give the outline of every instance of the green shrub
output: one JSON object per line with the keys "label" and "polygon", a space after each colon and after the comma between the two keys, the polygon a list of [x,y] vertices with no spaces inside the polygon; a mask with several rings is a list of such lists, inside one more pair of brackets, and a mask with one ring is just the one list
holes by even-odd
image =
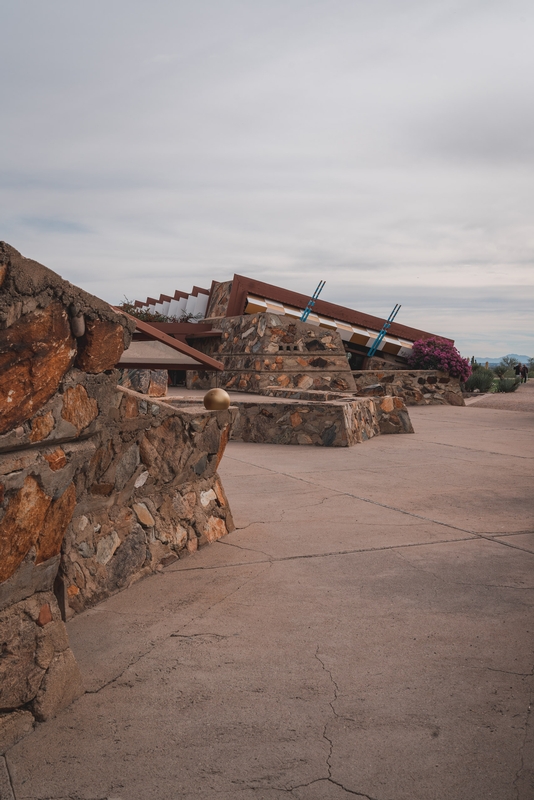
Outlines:
{"label": "green shrub", "polygon": [[508,367],[502,364],[499,364],[493,368],[493,370],[495,374],[498,378],[502,378],[507,371]]}
{"label": "green shrub", "polygon": [[492,370],[483,367],[479,367],[468,377],[465,383],[465,390],[471,392],[478,388],[480,392],[490,392],[494,379],[494,374]]}
{"label": "green shrub", "polygon": [[517,378],[501,378],[498,382],[496,390],[498,392],[512,392],[516,390],[520,384],[520,380]]}
{"label": "green shrub", "polygon": [[515,357],[511,356],[506,356],[501,359],[500,365],[505,366],[507,370],[508,369],[512,369],[519,363],[517,359]]}

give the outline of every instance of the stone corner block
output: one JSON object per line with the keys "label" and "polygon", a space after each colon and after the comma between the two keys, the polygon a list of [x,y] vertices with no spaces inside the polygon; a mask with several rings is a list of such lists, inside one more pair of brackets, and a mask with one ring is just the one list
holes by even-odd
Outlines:
{"label": "stone corner block", "polygon": [[36,719],[42,722],[54,716],[69,705],[76,699],[83,694],[82,680],[79,668],[71,650],[70,649],[56,655],[49,667],[36,697],[32,704],[33,709]]}

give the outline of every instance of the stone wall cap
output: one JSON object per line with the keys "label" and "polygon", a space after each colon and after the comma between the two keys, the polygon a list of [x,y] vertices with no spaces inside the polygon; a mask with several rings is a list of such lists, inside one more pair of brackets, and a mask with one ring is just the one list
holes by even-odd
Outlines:
{"label": "stone wall cap", "polygon": [[0,241],[0,267],[6,267],[5,276],[0,288],[0,328],[7,327],[5,323],[7,306],[12,306],[16,299],[34,298],[37,302],[37,307],[45,307],[52,301],[54,296],[60,298],[64,306],[70,309],[72,317],[82,313],[91,319],[97,318],[120,324],[131,333],[134,329],[133,323],[122,315],[116,313],[107,302],[70,283],[55,272],[36,261],[25,257],[8,243]]}

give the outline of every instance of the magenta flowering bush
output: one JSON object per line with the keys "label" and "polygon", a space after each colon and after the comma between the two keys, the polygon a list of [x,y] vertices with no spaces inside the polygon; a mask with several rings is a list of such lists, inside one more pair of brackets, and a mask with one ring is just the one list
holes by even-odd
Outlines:
{"label": "magenta flowering bush", "polygon": [[453,344],[445,340],[437,338],[429,338],[415,341],[413,345],[412,352],[408,359],[409,365],[417,369],[437,369],[461,380],[466,381],[472,371],[468,358],[463,358]]}

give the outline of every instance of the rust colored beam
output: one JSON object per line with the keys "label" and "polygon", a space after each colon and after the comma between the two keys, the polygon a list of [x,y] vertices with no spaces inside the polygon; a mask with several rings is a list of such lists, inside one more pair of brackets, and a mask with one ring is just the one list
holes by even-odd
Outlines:
{"label": "rust colored beam", "polygon": [[136,318],[119,308],[111,306],[113,310],[124,315],[135,322],[137,330],[145,334],[149,334],[153,338],[169,346],[175,350],[196,360],[206,368],[219,371],[223,370],[224,366],[221,362],[216,360],[196,349],[184,342],[174,338],[151,325]]}

